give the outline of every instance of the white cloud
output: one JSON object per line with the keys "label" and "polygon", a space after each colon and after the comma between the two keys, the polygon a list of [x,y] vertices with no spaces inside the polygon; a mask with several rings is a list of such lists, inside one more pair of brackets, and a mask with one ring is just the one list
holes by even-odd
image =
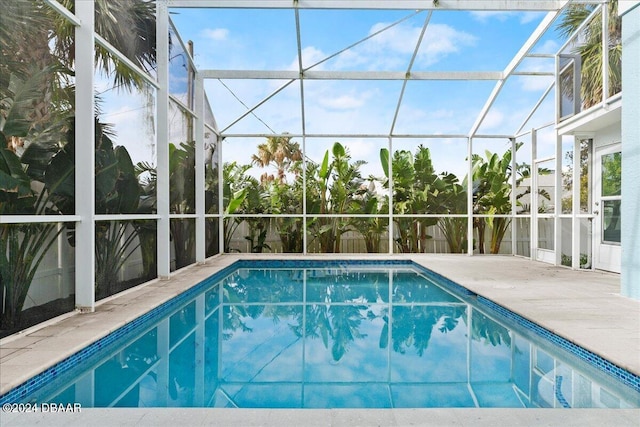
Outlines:
{"label": "white cloud", "polygon": [[[418,60],[424,65],[429,65],[437,62],[445,56],[460,51],[462,47],[475,45],[476,39],[473,35],[444,24],[431,24],[427,28],[419,50]],[[374,53],[382,52],[386,55],[385,62],[401,60],[404,65],[408,65],[408,61],[415,48],[421,31],[421,27],[406,25],[397,25],[383,32],[371,39]],[[379,23],[371,27],[370,34],[378,31],[389,24]],[[403,57],[398,59],[397,54]]]}
{"label": "white cloud", "polygon": [[[302,61],[303,67],[307,68],[319,62],[329,56],[320,50],[313,46],[307,46],[302,49]],[[299,68],[298,57],[296,56],[292,62],[285,68],[288,70],[298,70]],[[314,72],[323,69],[323,63],[313,68]]]}
{"label": "white cloud", "polygon": [[229,30],[224,28],[209,28],[202,30],[201,35],[202,37],[218,41],[227,40],[229,35]]}
{"label": "white cloud", "polygon": [[[422,27],[400,24],[387,29],[362,43],[344,52],[327,62],[332,69],[369,70],[403,70],[409,65],[409,61],[415,49]],[[427,66],[437,62],[446,56],[461,51],[463,47],[473,46],[477,39],[471,34],[444,24],[430,24],[422,41],[417,60],[420,65]],[[306,47],[303,51],[304,65],[308,66],[326,57],[322,52],[312,47]],[[368,34],[373,34],[390,25],[382,22],[373,25]],[[297,59],[293,62],[297,66]]]}
{"label": "white cloud", "polygon": [[471,46],[475,45],[476,37],[463,31],[459,31],[450,26],[442,24],[432,24],[427,29],[419,54],[419,58],[428,65],[437,62],[445,56],[452,53],[456,53],[460,51],[462,47]]}
{"label": "white cloud", "polygon": [[[412,53],[421,29],[417,27],[406,25],[396,25],[373,37],[371,41],[380,49],[388,50],[392,52],[403,53]],[[372,26],[369,32],[370,35],[379,31],[390,24],[387,23],[377,23]]]}

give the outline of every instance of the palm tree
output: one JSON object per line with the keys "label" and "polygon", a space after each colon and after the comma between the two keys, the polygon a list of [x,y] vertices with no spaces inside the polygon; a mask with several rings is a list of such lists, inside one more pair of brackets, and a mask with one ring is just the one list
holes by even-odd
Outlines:
{"label": "palm tree", "polygon": [[[48,71],[37,84],[39,95],[31,100],[31,113],[28,118],[32,127],[56,121],[55,113],[61,111],[67,113],[73,109],[73,86],[69,77],[73,75],[74,61],[74,25],[38,0],[14,0],[4,3],[0,20],[0,99],[5,99],[13,76],[25,81],[44,70]],[[95,7],[95,21],[96,31],[141,68],[150,72],[155,66],[155,3],[151,1],[109,0],[97,0]],[[105,75],[113,75],[114,87],[130,87],[142,84],[142,79],[104,48],[96,45],[96,64],[101,67]],[[9,142],[13,149],[19,149],[30,138],[12,137]],[[63,0],[62,4],[73,12],[74,0]]]}
{"label": "palm tree", "polygon": [[[155,2],[151,0],[95,0],[95,31],[134,63],[147,72],[152,73],[155,68],[156,49],[155,45],[156,35],[155,11],[156,7]],[[105,74],[113,77],[114,87],[130,87],[142,84],[142,79],[102,46],[97,45],[95,61]],[[74,63],[74,43],[73,38],[74,26],[56,13],[50,13],[54,16],[55,32],[54,44],[56,55],[69,64]],[[61,0],[60,3],[73,12],[75,0]],[[31,0],[18,0],[25,1],[36,3]]]}
{"label": "palm tree", "polygon": [[[286,182],[286,174],[294,163],[302,160],[302,154],[298,142],[291,142],[291,137],[285,136],[278,137],[268,137],[266,142],[258,145],[258,153],[252,155],[252,164],[256,165],[262,168],[268,167],[273,164],[276,168],[277,172],[277,178],[280,183]],[[269,179],[269,176],[265,174],[262,180]]]}
{"label": "palm tree", "polygon": [[[576,47],[575,52],[581,56],[581,94],[583,107],[588,108],[602,101],[603,97],[602,48],[602,20],[600,11],[594,18],[583,30],[580,44]],[[618,0],[610,0],[607,5],[603,6],[608,8],[609,56],[609,90],[608,97],[621,91],[621,55],[622,51],[621,38],[621,20],[617,12]],[[580,4],[572,4],[568,8],[557,28],[563,36],[570,37],[582,23],[593,11],[596,5]]]}

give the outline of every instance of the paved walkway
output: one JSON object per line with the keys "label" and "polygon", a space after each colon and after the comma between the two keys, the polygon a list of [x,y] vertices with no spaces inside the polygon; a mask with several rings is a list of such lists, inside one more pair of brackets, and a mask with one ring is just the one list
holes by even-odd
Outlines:
{"label": "paved walkway", "polygon": [[[542,326],[630,371],[640,375],[640,302],[619,296],[619,276],[609,273],[573,271],[519,258],[496,256],[414,255],[411,259]],[[38,422],[48,425],[84,424],[88,420],[103,419],[103,411],[109,411],[109,422],[93,425],[146,425],[168,425],[188,413],[193,425],[205,425],[215,417],[222,425],[231,425],[233,420],[241,420],[242,425],[454,425],[493,425],[498,418],[505,425],[541,425],[640,425],[640,410],[621,411],[615,410],[582,411],[573,410],[571,416],[565,411],[527,410],[525,415],[519,410],[426,410],[350,411],[327,410],[311,417],[311,410],[296,411],[240,410],[234,413],[218,410],[113,410],[85,409],[82,414],[50,418],[47,413],[24,416],[0,414],[0,425],[30,425]],[[225,255],[208,260],[206,264],[187,267],[167,280],[157,280],[99,303],[94,313],[67,315],[0,341],[0,395],[45,369],[171,298],[239,258],[257,258],[257,255]],[[305,258],[336,259],[337,255],[319,255]],[[340,255],[345,259],[362,259],[363,255]],[[399,256],[379,255],[365,258],[403,258]]]}

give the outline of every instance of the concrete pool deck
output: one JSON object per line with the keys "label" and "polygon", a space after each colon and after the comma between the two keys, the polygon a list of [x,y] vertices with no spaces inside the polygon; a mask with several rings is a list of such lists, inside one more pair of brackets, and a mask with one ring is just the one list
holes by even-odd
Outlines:
{"label": "concrete pool deck", "polygon": [[[0,341],[0,394],[4,394],[40,372],[168,300],[239,259],[297,259],[410,259],[446,277],[581,346],[631,372],[640,375],[640,302],[619,295],[619,275],[600,272],[575,271],[511,256],[415,255],[344,255],[329,254],[312,256],[290,255],[227,255],[210,258],[205,264],[191,266],[176,273],[168,280],[156,280],[100,302],[93,313],[69,314]],[[223,420],[240,419],[245,421],[234,425],[367,425],[370,414],[375,413],[380,425],[424,425],[424,421],[442,419],[444,425],[482,425],[481,419],[497,413],[505,421],[517,416],[523,423],[500,423],[504,425],[541,425],[537,422],[552,425],[561,420],[564,425],[586,425],[577,421],[583,416],[598,425],[640,425],[640,410],[572,410],[570,416],[567,411],[466,409],[462,410],[387,410],[377,411],[327,410],[317,417],[306,409],[298,416],[296,410],[238,410],[230,416],[225,410],[211,409],[185,410],[195,417],[193,425],[205,425],[216,417],[208,412],[219,413],[221,425],[226,425]],[[68,415],[79,421],[90,414],[108,413],[115,425],[129,425],[135,419],[143,422],[145,414],[155,420],[161,413],[174,420],[181,416],[179,410],[149,409],[112,410],[84,409],[81,414],[57,414],[69,420]],[[41,417],[42,424],[53,425],[52,414],[34,414],[30,416],[0,413],[0,425],[27,425]],[[474,419],[481,423],[471,424]]]}

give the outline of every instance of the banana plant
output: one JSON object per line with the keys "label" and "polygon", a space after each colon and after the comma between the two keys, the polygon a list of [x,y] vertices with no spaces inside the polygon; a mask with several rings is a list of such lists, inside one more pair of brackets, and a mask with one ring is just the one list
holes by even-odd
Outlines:
{"label": "banana plant", "polygon": [[[34,125],[29,119],[31,101],[40,97],[39,90],[51,69],[31,72],[25,78],[12,73],[2,91],[4,96],[0,102],[0,215],[53,215],[61,213],[54,202],[69,181],[73,182],[73,169],[65,168],[59,169],[53,160],[53,151],[37,148],[56,146],[64,137],[62,115],[57,125],[46,128]],[[0,306],[3,310],[0,320],[0,329],[12,329],[20,325],[22,310],[31,284],[39,266],[50,248],[65,228],[57,223],[28,223],[19,225],[5,224],[0,229]],[[9,148],[14,143],[28,138],[31,143],[21,157],[29,158],[29,164],[25,165],[15,150]]]}
{"label": "banana plant", "polygon": [[[195,142],[191,141],[179,145],[169,144],[169,161],[170,189],[170,212],[176,214],[190,214],[195,212]],[[174,248],[176,268],[178,269],[190,264],[195,260],[195,229],[192,221],[175,219],[170,221],[170,227]]]}
{"label": "banana plant", "polygon": [[[441,206],[446,207],[447,213],[455,214],[467,211],[467,182],[466,178],[461,185],[454,174],[448,173],[442,173],[439,178],[441,185],[441,190],[438,194],[438,199]],[[438,222],[438,226],[444,235],[448,245],[450,253],[466,253],[467,247],[467,218],[461,217],[441,217]]]}
{"label": "banana plant", "polygon": [[247,196],[248,191],[244,183],[248,178],[245,172],[252,166],[248,165],[238,165],[236,161],[223,164],[223,201],[225,218],[224,219],[224,251],[227,253],[237,249],[231,248],[231,240],[237,229],[243,221],[243,218],[234,217],[230,218],[229,216],[239,211]]}
{"label": "banana plant", "polygon": [[[118,214],[137,213],[142,193],[135,169],[129,154],[124,146],[115,146],[111,138],[113,134],[109,125],[102,123],[95,118],[95,210],[97,214]],[[137,228],[127,221],[113,220],[115,221],[97,221],[95,227],[96,236],[95,243],[95,274],[96,298],[103,298],[119,290],[119,274],[126,262],[140,245]],[[76,143],[72,127],[68,134],[68,142],[51,160],[52,169],[58,172],[74,170],[74,148]],[[72,214],[74,205],[73,180],[67,179],[64,193],[58,190],[56,206],[67,214]],[[75,239],[72,225],[69,225],[70,244],[74,244]]]}
{"label": "banana plant", "polygon": [[[271,211],[275,214],[288,214],[293,215],[302,213],[302,175],[297,175],[295,181],[291,184],[276,180],[272,180],[265,184]],[[274,223],[281,242],[283,252],[288,253],[301,253],[303,250],[303,233],[302,222],[301,218],[283,216],[273,218]]]}
{"label": "banana plant", "polygon": [[[473,210],[475,214],[484,214],[489,216],[475,218],[474,227],[477,231],[478,241],[477,245],[480,253],[485,253],[485,230],[489,227],[490,235],[489,253],[495,254],[499,253],[501,243],[511,223],[511,218],[497,216],[501,215],[508,215],[512,213],[511,195],[513,190],[511,186],[512,174],[516,173],[516,188],[525,179],[530,177],[530,166],[526,164],[516,164],[516,169],[512,171],[512,150],[507,150],[502,156],[489,151],[485,151],[485,157],[476,154],[472,155],[473,203]],[[529,194],[530,189],[515,196],[517,206],[522,207],[520,200],[524,195]],[[541,189],[536,196],[550,200],[551,196],[545,191]],[[552,173],[548,169],[541,168],[537,173],[542,174]],[[516,146],[516,151],[523,145],[520,141]]]}
{"label": "banana plant", "polygon": [[[36,223],[19,225],[5,224],[0,229],[0,307],[4,307],[0,321],[0,329],[12,329],[20,324],[22,311],[31,283],[44,257],[64,228],[56,223]],[[6,137],[0,130],[0,215],[21,214],[53,214],[57,213],[48,207],[48,190],[43,190],[39,194],[31,189],[31,178],[24,172],[18,156],[6,148]]]}
{"label": "banana plant", "polygon": [[[436,185],[438,178],[433,166],[429,149],[421,145],[417,149],[415,155],[406,150],[396,150],[391,161],[392,166],[393,188],[393,210],[395,214],[408,216],[398,216],[394,218],[395,227],[397,234],[395,241],[398,251],[405,253],[417,253],[425,250],[427,240],[433,238],[428,233],[429,227],[434,226],[438,223],[437,218],[427,217],[409,217],[410,214],[427,214],[443,213],[443,207],[439,205],[436,196],[437,189]],[[380,156],[385,176],[383,186],[389,189],[389,154],[387,149],[381,149]]]}
{"label": "banana plant", "polygon": [[351,203],[350,213],[365,214],[375,216],[369,218],[353,217],[350,221],[351,227],[359,233],[364,240],[366,249],[368,253],[379,253],[382,235],[387,231],[387,220],[376,215],[383,215],[387,213],[388,204],[377,195],[372,185],[359,193],[357,198]]}
{"label": "banana plant", "polygon": [[[340,142],[335,142],[330,150],[325,152],[322,162],[318,167],[309,161],[307,172],[307,211],[311,213],[328,214],[349,214],[351,205],[364,182],[361,176],[360,167],[366,162],[362,161],[352,161],[347,149]],[[341,236],[352,228],[352,222],[345,218],[320,216],[309,220],[309,228],[311,235],[320,243],[321,253],[339,253],[341,249]]]}
{"label": "banana plant", "polygon": [[[307,162],[307,211],[310,213],[329,214],[331,209],[328,192],[330,183],[331,170],[334,164],[329,161],[330,155],[328,150],[326,150],[322,161],[319,166],[311,162]],[[319,241],[321,252],[326,253],[333,252],[335,237],[333,230],[332,218],[322,217],[313,217],[308,222],[308,226],[309,232],[315,241]]]}

